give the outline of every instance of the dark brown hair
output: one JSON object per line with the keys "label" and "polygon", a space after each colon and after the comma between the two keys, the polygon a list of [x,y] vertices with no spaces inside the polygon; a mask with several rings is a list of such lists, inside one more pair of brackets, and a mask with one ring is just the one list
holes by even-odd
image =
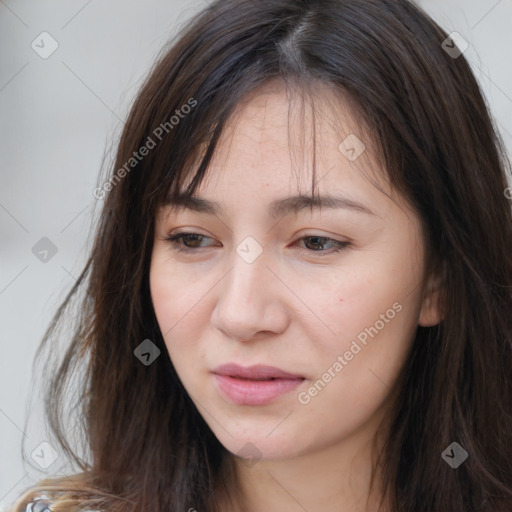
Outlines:
{"label": "dark brown hair", "polygon": [[[80,310],[64,356],[47,387],[47,417],[57,443],[79,469],[74,476],[44,481],[21,497],[14,509],[19,512],[35,492],[56,491],[55,511],[73,510],[73,503],[110,511],[215,511],[215,490],[224,480],[223,464],[229,453],[217,440],[186,393],[169,358],[152,307],[148,278],[156,212],[168,194],[192,195],[203,178],[227,119],[247,95],[275,78],[313,94],[315,81],[332,85],[350,104],[368,133],[393,186],[413,205],[425,228],[425,237],[442,284],[444,320],[436,327],[418,327],[411,353],[401,375],[402,386],[391,421],[391,432],[380,458],[392,512],[511,512],[512,501],[512,213],[504,192],[510,165],[484,99],[464,55],[455,58],[441,47],[448,34],[409,0],[217,0],[193,19],[157,62],[136,98],[121,136],[104,203],[90,259],[78,281],[58,311],[39,349],[47,348],[77,297]],[[155,131],[186,104],[193,105],[143,159],[119,172]],[[163,353],[151,366],[142,365],[132,352],[145,339],[151,339]],[[467,450],[468,458],[456,471],[443,461],[440,453],[453,441]],[[64,419],[70,409],[77,415],[77,429],[88,451],[81,456],[72,445]],[[79,391],[68,395],[70,379],[80,371]]]}

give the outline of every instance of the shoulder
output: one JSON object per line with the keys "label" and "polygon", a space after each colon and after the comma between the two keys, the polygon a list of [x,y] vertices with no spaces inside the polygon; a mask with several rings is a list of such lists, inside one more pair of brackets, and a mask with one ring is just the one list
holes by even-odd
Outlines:
{"label": "shoulder", "polygon": [[52,506],[53,500],[46,495],[41,495],[32,499],[26,506],[23,510],[23,512],[52,512]]}
{"label": "shoulder", "polygon": [[[27,503],[25,507],[19,510],[19,512],[54,512],[53,505],[57,500],[52,498],[47,495],[42,494],[35,497],[29,502]],[[90,509],[81,509],[80,512],[98,512],[98,511]]]}

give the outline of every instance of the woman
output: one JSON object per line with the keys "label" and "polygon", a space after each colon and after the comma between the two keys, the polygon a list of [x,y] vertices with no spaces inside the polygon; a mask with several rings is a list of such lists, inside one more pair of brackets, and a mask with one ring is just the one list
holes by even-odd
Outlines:
{"label": "woman", "polygon": [[[509,373],[512,362],[512,219],[506,177],[509,164],[473,74],[451,38],[422,11],[406,0],[259,0],[217,0],[194,19],[155,66],[136,99],[122,135],[113,172],[94,192],[104,206],[90,260],[43,341],[46,347],[83,283],[88,283],[71,345],[48,391],[48,417],[58,443],[80,468],[73,476],[44,480],[21,496],[13,510],[204,511],[470,512],[512,510],[512,386]],[[80,457],[68,441],[62,417],[66,386],[77,368],[86,368],[79,395],[74,397],[90,457]]]}

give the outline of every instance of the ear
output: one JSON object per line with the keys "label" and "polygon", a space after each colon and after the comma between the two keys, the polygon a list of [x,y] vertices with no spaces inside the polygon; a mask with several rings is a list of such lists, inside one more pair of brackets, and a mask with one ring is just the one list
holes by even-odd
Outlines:
{"label": "ear", "polygon": [[418,322],[419,325],[425,327],[430,327],[439,324],[444,318],[442,299],[444,285],[445,265],[443,264],[442,269],[443,271],[437,274],[432,274],[427,281],[424,291]]}

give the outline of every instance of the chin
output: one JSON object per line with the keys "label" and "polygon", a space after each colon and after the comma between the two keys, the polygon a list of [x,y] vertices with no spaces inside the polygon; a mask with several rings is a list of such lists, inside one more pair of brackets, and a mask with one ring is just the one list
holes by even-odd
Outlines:
{"label": "chin", "polygon": [[301,444],[297,443],[297,437],[286,433],[283,431],[280,436],[273,433],[268,436],[268,432],[271,432],[275,425],[267,430],[255,427],[254,432],[246,431],[238,436],[236,432],[230,432],[232,437],[225,432],[220,433],[215,432],[216,437],[226,449],[234,455],[246,461],[247,466],[253,465],[260,460],[280,460],[292,458],[300,455],[306,450]]}

